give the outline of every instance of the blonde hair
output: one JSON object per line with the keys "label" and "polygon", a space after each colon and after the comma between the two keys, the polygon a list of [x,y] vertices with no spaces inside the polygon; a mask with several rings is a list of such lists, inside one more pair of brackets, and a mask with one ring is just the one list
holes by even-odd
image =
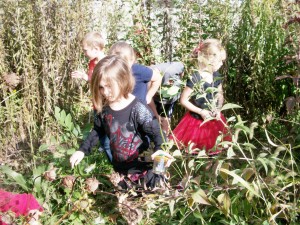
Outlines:
{"label": "blonde hair", "polygon": [[131,45],[123,41],[119,41],[112,45],[108,52],[108,55],[118,55],[122,58],[131,66],[136,60],[136,55],[134,50]]}
{"label": "blonde hair", "polygon": [[[197,48],[198,54],[198,58],[197,56],[199,70],[203,70],[208,69],[206,70],[211,70],[212,62],[216,59],[226,60],[226,52],[223,46],[222,45],[220,40],[216,39],[207,39],[204,41],[199,43],[198,50]],[[215,71],[211,71],[209,72],[213,72]]]}
{"label": "blonde hair", "polygon": [[131,72],[131,68],[128,65],[126,61],[119,56],[115,55],[109,55],[100,60],[97,64],[93,71],[91,86],[92,96],[92,100],[97,112],[101,112],[103,108],[107,103],[104,97],[101,93],[99,89],[99,85],[102,79],[103,80],[112,86],[113,83],[117,84],[118,88],[119,88],[120,92],[119,96],[115,96],[118,98],[122,96],[127,98],[133,90],[135,84],[135,80]]}
{"label": "blonde hair", "polygon": [[101,51],[102,50],[103,50],[105,45],[105,41],[102,35],[98,32],[93,31],[88,33],[83,37],[82,44],[85,44],[90,47],[99,47]]}

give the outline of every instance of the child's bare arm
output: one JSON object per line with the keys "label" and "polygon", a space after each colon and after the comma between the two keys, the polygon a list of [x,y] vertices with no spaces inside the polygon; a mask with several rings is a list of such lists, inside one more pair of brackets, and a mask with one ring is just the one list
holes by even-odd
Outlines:
{"label": "child's bare arm", "polygon": [[222,108],[224,102],[224,98],[222,85],[221,83],[218,87],[218,92],[216,96],[218,101],[218,105],[217,106],[219,110]]}
{"label": "child's bare arm", "polygon": [[150,86],[149,87],[146,98],[147,103],[148,105],[151,101],[153,97],[158,90],[160,86],[162,78],[161,74],[160,74],[159,70],[155,69],[153,69],[153,73],[152,78],[150,82]]}
{"label": "child's bare arm", "polygon": [[194,90],[187,86],[186,86],[183,91],[181,95],[180,102],[181,105],[188,110],[192,112],[196,113],[201,116],[204,120],[212,116],[212,112],[206,109],[202,109],[202,108],[196,106],[189,101],[189,99],[193,91]]}

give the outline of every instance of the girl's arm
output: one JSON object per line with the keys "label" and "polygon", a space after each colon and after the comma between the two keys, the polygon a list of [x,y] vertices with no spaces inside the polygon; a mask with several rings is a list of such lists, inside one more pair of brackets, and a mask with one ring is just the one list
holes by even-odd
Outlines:
{"label": "girl's arm", "polygon": [[85,140],[81,145],[78,151],[75,152],[70,158],[70,163],[72,168],[76,165],[80,163],[80,162],[84,157],[85,154],[89,154],[91,151],[91,149],[99,143],[99,139],[105,135],[104,129],[101,128],[101,121],[99,117],[100,116],[96,116],[94,122],[94,127]]}
{"label": "girl's arm", "polygon": [[161,84],[162,78],[161,74],[160,74],[159,70],[155,69],[153,69],[153,74],[151,79],[149,83],[151,84],[149,85],[147,94],[146,99],[148,105],[151,101],[153,97],[158,90]]}
{"label": "girl's arm", "polygon": [[145,133],[150,137],[151,141],[153,141],[155,146],[155,150],[161,149],[161,145],[165,139],[164,132],[161,132],[161,130],[157,119],[153,118],[153,116],[149,108],[145,105],[141,103],[138,103],[138,105],[134,114],[135,116],[134,120],[138,127]]}
{"label": "girl's arm", "polygon": [[218,87],[218,92],[216,96],[217,98],[217,102],[218,104],[217,107],[219,111],[222,107],[224,102],[223,88],[221,83]]}
{"label": "girl's arm", "polygon": [[215,113],[214,111],[214,116],[218,119],[220,119],[220,115],[221,111],[224,101],[223,90],[222,85],[221,83],[218,87],[218,92],[215,97],[217,98],[217,104],[216,108],[217,106]]}
{"label": "girl's arm", "polygon": [[207,118],[212,116],[211,113],[211,111],[204,109],[198,107],[193,104],[189,101],[189,99],[193,91],[194,90],[187,86],[186,86],[183,91],[181,95],[180,102],[181,105],[185,108],[190,111],[198,114],[205,120]]}

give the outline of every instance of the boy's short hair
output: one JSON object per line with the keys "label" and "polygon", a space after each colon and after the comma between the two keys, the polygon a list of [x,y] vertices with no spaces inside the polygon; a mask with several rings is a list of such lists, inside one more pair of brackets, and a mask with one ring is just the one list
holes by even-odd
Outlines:
{"label": "boy's short hair", "polygon": [[103,37],[100,33],[95,31],[90,31],[92,32],[87,33],[84,37],[82,41],[82,44],[86,44],[87,46],[94,47],[99,47],[101,51],[103,48],[104,50],[105,42],[105,41]]}
{"label": "boy's short hair", "polygon": [[124,41],[120,41],[115,43],[109,48],[108,55],[117,55],[121,57],[123,59],[128,62],[130,66],[136,61],[136,57],[135,52],[132,46]]}

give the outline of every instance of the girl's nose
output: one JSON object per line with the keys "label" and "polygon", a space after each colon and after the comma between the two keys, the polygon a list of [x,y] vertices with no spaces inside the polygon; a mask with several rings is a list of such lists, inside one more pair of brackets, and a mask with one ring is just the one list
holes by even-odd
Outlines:
{"label": "girl's nose", "polygon": [[104,94],[107,98],[110,94],[110,93],[109,89],[105,88],[104,90]]}

